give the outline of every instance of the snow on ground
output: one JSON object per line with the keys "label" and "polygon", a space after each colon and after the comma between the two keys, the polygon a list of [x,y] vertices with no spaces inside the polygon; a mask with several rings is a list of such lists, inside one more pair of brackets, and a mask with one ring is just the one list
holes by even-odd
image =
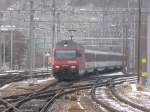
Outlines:
{"label": "snow on ground", "polygon": [[10,86],[10,84],[8,84],[4,85],[4,86],[0,88],[0,90],[4,90],[6,88]]}
{"label": "snow on ground", "polygon": [[9,70],[5,71],[6,73],[19,72],[24,72],[24,70]]}
{"label": "snow on ground", "polygon": [[146,95],[150,96],[150,92],[147,92],[141,91],[141,93]]}
{"label": "snow on ground", "polygon": [[48,77],[50,78],[40,79],[34,79],[36,78],[25,80],[27,81],[22,81],[22,83],[31,83],[38,84],[42,83],[56,79],[53,77]]}
{"label": "snow on ground", "polygon": [[122,94],[122,98],[123,96],[124,98],[129,100],[130,101],[134,103],[145,107],[148,108],[150,107],[150,89],[145,87],[142,87],[142,89],[138,91],[136,85],[137,87],[136,83],[132,84],[130,82],[125,84],[124,83],[121,87],[120,85],[120,90],[118,87],[118,91],[121,96]]}
{"label": "snow on ground", "polygon": [[[137,91],[136,84],[131,84],[132,91],[134,92],[139,92],[139,91]],[[141,94],[146,95],[150,96],[150,92],[142,91],[141,90],[140,93],[143,93]]]}
{"label": "snow on ground", "polygon": [[130,84],[132,89],[132,91],[136,92],[137,91],[136,84]]}
{"label": "snow on ground", "polygon": [[107,76],[111,76],[120,75],[124,75],[124,73],[122,72],[119,72],[115,73],[106,74]]}
{"label": "snow on ground", "polygon": [[[47,68],[38,68],[33,70],[33,71],[37,71],[37,72],[50,70],[53,68],[49,67]],[[18,72],[21,73],[21,72],[25,72],[25,70],[7,70],[3,72],[8,73]]]}
{"label": "snow on ground", "polygon": [[2,73],[1,72],[0,76],[5,75],[6,75],[8,74]]}
{"label": "snow on ground", "polygon": [[107,88],[103,89],[105,88],[101,89],[103,88],[98,88],[97,91],[99,92],[96,92],[96,96],[99,100],[103,100],[103,101],[108,103],[105,103],[112,106],[112,107],[117,109],[118,110],[119,108],[120,112],[141,112],[136,109],[132,108],[132,107],[127,105],[127,104],[124,103],[119,101],[118,99],[117,101],[117,97],[116,99]]}
{"label": "snow on ground", "polygon": [[46,67],[42,68],[38,68],[34,70],[32,70],[38,72],[39,71],[43,71],[52,70],[52,68],[51,67],[45,68]]}
{"label": "snow on ground", "polygon": [[54,77],[50,77],[50,78],[43,79],[39,80],[41,79],[37,80],[37,83],[40,83],[45,82],[49,80],[54,80]]}
{"label": "snow on ground", "polygon": [[14,82],[6,85],[0,88],[0,96],[6,96],[15,95],[29,93],[33,91],[38,90],[47,86],[57,81],[58,80],[56,80],[52,77],[48,78],[42,79],[31,79],[24,81]]}

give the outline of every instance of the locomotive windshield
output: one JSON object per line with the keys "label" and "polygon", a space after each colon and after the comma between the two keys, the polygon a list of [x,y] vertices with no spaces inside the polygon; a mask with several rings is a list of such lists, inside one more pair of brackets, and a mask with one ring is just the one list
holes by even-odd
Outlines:
{"label": "locomotive windshield", "polygon": [[55,57],[60,59],[63,58],[67,59],[76,58],[77,57],[77,53],[76,50],[56,50],[55,53]]}

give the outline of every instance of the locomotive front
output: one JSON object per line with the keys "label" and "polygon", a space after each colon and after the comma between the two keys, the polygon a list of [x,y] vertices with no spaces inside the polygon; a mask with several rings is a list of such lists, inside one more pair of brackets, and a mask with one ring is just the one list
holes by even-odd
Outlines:
{"label": "locomotive front", "polygon": [[83,57],[82,52],[83,54],[83,49],[77,45],[78,44],[70,40],[68,41],[64,40],[66,41],[62,41],[56,44],[56,46],[53,50],[52,66],[53,74],[54,77],[61,80],[68,79],[75,79],[79,77],[79,71],[83,66],[84,62],[83,64]]}

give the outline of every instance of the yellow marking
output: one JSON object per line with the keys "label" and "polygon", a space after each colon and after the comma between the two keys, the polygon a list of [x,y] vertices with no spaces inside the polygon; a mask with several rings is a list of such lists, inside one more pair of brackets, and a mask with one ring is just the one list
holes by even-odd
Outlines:
{"label": "yellow marking", "polygon": [[147,59],[146,58],[142,58],[141,62],[142,64],[146,64],[147,63]]}
{"label": "yellow marking", "polygon": [[146,72],[141,72],[140,75],[142,77],[147,77],[148,75],[148,73]]}

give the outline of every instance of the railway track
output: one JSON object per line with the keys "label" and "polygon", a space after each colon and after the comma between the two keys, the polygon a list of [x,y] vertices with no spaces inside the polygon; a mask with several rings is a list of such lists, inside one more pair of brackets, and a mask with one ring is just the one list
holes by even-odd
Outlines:
{"label": "railway track", "polygon": [[[51,96],[52,96],[61,88],[58,88],[54,85],[58,85],[58,83],[54,83],[56,84],[50,85],[40,90],[35,91],[32,93],[30,93],[18,95],[6,97],[4,97],[0,98],[4,101],[4,99],[7,103],[11,103],[18,102],[15,107],[17,107],[17,108],[21,106],[24,103],[31,100],[32,99],[45,98]],[[27,78],[31,76],[29,76],[24,73],[19,74],[17,73],[18,74],[14,73],[10,73],[10,74],[3,76],[0,77],[4,80],[5,80],[9,77],[10,77],[9,80],[3,82],[2,80],[1,85],[2,86],[8,83],[18,81],[27,79]],[[78,86],[79,85],[74,86],[72,86],[73,85],[71,84],[75,82],[69,82],[71,83],[67,84],[71,86],[73,87],[71,88],[77,88]],[[35,73],[35,77],[44,77],[43,75],[39,75],[37,76]],[[13,107],[12,105],[11,107],[7,109],[7,111],[11,110]],[[48,90],[49,87],[55,88],[56,89],[52,89]],[[65,84],[63,88],[67,88]],[[89,84],[90,86],[93,84]],[[111,72],[110,70],[109,72]],[[105,73],[104,71],[103,73]],[[90,76],[89,74],[88,76]],[[59,85],[61,85],[60,83]]]}
{"label": "railway track", "polygon": [[[0,75],[0,87],[1,87],[12,82],[22,81],[28,79],[30,79],[31,78],[31,74],[30,76],[29,72],[23,71],[25,72],[10,72],[5,75]],[[50,72],[44,71],[46,72],[41,71],[39,72],[33,72],[32,78],[43,78],[48,77],[51,75]]]}
{"label": "railway track", "polygon": [[[51,112],[49,111],[48,111],[51,105],[53,105],[54,101],[58,98],[64,96],[64,95],[72,93],[76,91],[84,90],[87,89],[85,90],[90,89],[92,89],[93,92],[93,85],[95,84],[88,84],[86,85],[82,85],[81,87],[81,85],[77,87],[73,88],[72,87],[67,89],[68,90],[64,89],[64,88],[56,93],[55,96],[52,97],[45,105],[40,112]],[[97,82],[95,87],[102,87],[107,85],[111,82],[108,82],[111,80],[107,78],[107,80],[101,81],[99,83],[97,80],[98,84]],[[114,83],[116,84],[120,84],[124,82],[125,81],[121,81],[119,82]]]}
{"label": "railway track", "polygon": [[[142,106],[127,99],[122,96],[124,95],[117,94],[120,92],[116,90],[115,86],[119,84],[120,82],[121,84],[123,80],[120,80],[116,81],[118,80],[114,81],[116,80],[112,80],[108,83],[110,83],[105,89],[105,93],[103,92],[100,93],[100,91],[103,89],[99,88],[99,90],[98,90],[97,86],[97,82],[96,82],[91,91],[92,99],[98,104],[99,104],[107,110],[107,111],[112,112],[150,112],[150,108],[148,108],[144,106]],[[97,96],[96,94],[96,91],[99,91],[99,92]],[[134,80],[128,79],[132,82]]]}
{"label": "railway track", "polygon": [[[106,108],[110,108],[115,112],[121,112],[119,111],[114,109],[114,111],[111,106],[109,107],[104,106],[108,103],[105,104],[105,105],[99,102],[95,93],[98,87],[99,88],[103,87],[107,87],[109,86],[108,90],[110,90],[110,93],[113,95],[116,90],[114,85],[118,85],[123,83],[124,82],[128,79],[132,81],[135,81],[135,75],[133,74],[123,75],[119,74],[115,76],[113,76],[105,74],[101,75],[91,76],[85,78],[77,81],[72,82],[68,82],[64,84],[63,83],[65,82],[57,82],[42,89],[35,91],[31,93],[19,95],[6,97],[4,97],[0,98],[11,105],[11,106],[7,107],[4,112],[18,112],[20,109],[20,112],[25,112],[25,107],[26,103],[32,101],[34,98],[38,103],[38,99],[40,101],[42,98],[44,101],[42,105],[42,106],[36,108],[39,108],[35,111],[31,108],[30,109],[31,112],[36,112],[38,109],[39,111],[40,112],[49,112],[49,108],[54,104],[56,100],[69,94],[75,93],[77,91],[87,91],[91,90],[91,96],[97,104],[100,103],[102,107],[108,110],[110,110]],[[14,103],[15,101],[15,105],[12,105]],[[129,105],[130,105],[130,103],[126,104]],[[96,80],[99,79],[101,80]],[[134,106],[133,108],[135,108]],[[146,112],[148,112],[147,110]],[[110,86],[111,85],[113,86]],[[2,105],[2,102],[1,103]]]}
{"label": "railway track", "polygon": [[[17,72],[17,71],[15,72],[6,72],[2,73],[6,75],[0,75],[0,87],[1,87],[12,82],[22,81],[28,79],[30,79],[31,77],[31,76],[28,71]],[[41,78],[49,77],[51,74],[51,70],[47,71],[48,70],[44,71],[33,71],[32,78]],[[110,69],[108,68],[104,69],[106,68],[101,68],[102,70],[97,71],[98,74],[102,74],[115,72],[123,70],[121,69],[123,68]],[[91,72],[90,72],[85,75],[88,77],[95,74],[94,72],[94,74]],[[85,76],[84,77],[85,79]]]}
{"label": "railway track", "polygon": [[5,110],[2,112],[14,112],[12,111],[17,112],[22,112],[13,105],[9,103],[2,99],[0,99],[1,106],[2,104],[6,109],[9,108],[10,108],[9,111]]}

